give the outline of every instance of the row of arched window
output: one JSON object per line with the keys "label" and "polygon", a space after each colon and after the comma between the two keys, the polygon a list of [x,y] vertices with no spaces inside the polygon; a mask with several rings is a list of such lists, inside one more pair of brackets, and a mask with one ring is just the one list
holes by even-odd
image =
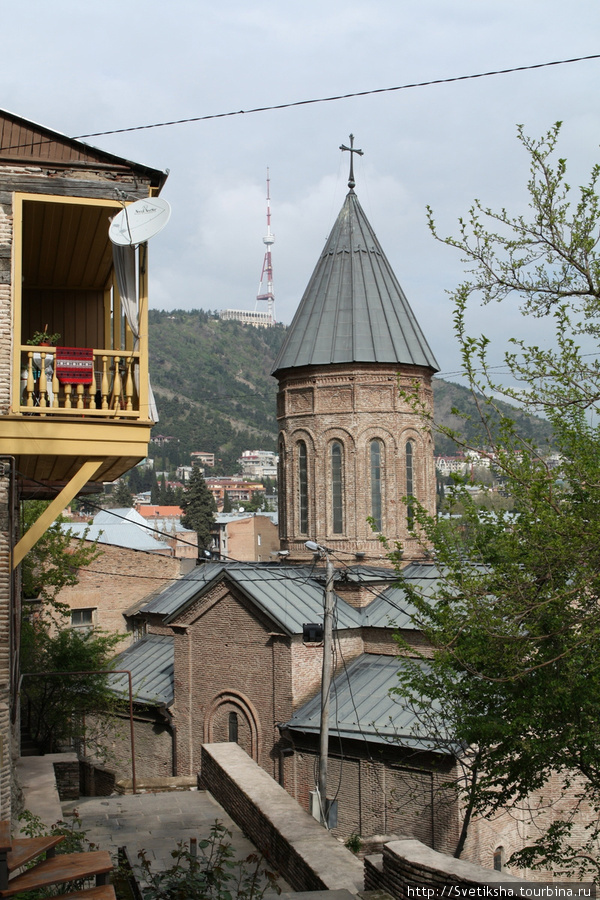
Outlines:
{"label": "row of arched window", "polygon": [[[334,439],[329,446],[328,455],[329,477],[329,495],[331,514],[330,521],[332,534],[343,534],[345,530],[345,500],[344,447],[340,441]],[[377,531],[382,531],[383,513],[383,490],[382,475],[384,463],[384,443],[376,437],[369,442],[369,458],[370,516]],[[301,534],[309,535],[309,488],[307,444],[302,440],[297,443],[298,527]],[[414,497],[414,441],[408,440],[405,446],[405,463],[406,497]],[[409,529],[413,524],[413,511],[409,502],[407,513],[407,522]]]}

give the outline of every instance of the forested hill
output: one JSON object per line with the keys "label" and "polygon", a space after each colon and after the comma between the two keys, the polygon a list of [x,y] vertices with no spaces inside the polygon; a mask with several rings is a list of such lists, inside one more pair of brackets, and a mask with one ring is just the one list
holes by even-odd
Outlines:
{"label": "forested hill", "polygon": [[[189,453],[194,450],[212,451],[221,462],[214,472],[232,473],[236,469],[235,462],[244,449],[275,449],[277,429],[275,415],[277,381],[269,374],[285,335],[286,327],[256,328],[233,321],[222,321],[213,314],[199,310],[166,312],[153,310],[149,314],[150,370],[160,418],[152,433],[179,438],[179,445],[170,444],[164,449],[170,467],[177,464],[189,464]],[[475,426],[452,417],[452,408],[475,413],[471,396],[466,388],[435,378],[434,389],[437,419],[469,433]],[[547,423],[539,419],[522,417],[521,430],[542,446],[550,435]],[[436,453],[455,453],[451,442],[436,440]],[[153,445],[152,454],[160,457],[164,452]]]}

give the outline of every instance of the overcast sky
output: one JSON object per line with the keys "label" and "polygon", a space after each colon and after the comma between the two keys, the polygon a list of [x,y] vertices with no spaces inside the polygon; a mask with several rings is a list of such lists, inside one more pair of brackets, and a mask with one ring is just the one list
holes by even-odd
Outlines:
{"label": "overcast sky", "polygon": [[[538,137],[560,118],[564,123],[560,150],[569,162],[570,183],[584,183],[593,162],[600,161],[599,59],[537,70],[86,139],[95,146],[171,173],[162,194],[172,205],[172,221],[151,243],[151,306],[157,308],[254,308],[264,255],[266,168],[271,176],[274,283],[277,320],[289,324],[347,191],[348,156],[338,149],[352,131],[365,154],[355,164],[357,194],[439,361],[442,373],[455,373],[459,364],[447,294],[462,278],[459,255],[430,238],[424,208],[430,203],[444,233],[456,232],[456,221],[474,199],[520,211],[525,201],[527,158],[516,139],[517,122]],[[68,0],[4,0],[0,62],[4,108],[70,136],[216,114],[584,56],[600,52],[600,3],[596,0],[370,0],[278,0],[170,0],[103,0],[102,4]],[[524,329],[515,305],[473,314],[473,327],[501,340]]]}

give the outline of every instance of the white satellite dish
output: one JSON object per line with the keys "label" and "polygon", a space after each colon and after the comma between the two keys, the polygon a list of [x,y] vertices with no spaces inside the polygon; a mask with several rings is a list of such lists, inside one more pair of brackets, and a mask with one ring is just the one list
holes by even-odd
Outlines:
{"label": "white satellite dish", "polygon": [[160,232],[166,225],[170,219],[171,209],[169,203],[161,198],[149,198],[134,202],[119,212],[112,221],[109,227],[109,237],[112,243],[120,246],[139,245]]}

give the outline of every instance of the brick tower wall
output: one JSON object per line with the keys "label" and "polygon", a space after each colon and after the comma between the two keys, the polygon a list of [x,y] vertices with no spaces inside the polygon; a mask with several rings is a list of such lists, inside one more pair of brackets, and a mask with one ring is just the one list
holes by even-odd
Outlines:
{"label": "brick tower wall", "polygon": [[[401,541],[407,559],[421,556],[417,543],[409,534],[406,505],[401,501],[407,492],[407,464],[406,445],[410,441],[413,447],[413,496],[433,514],[435,507],[435,473],[432,438],[422,417],[400,393],[399,388],[409,391],[417,384],[419,403],[431,413],[433,409],[431,371],[420,367],[403,367],[399,374],[397,364],[352,364],[288,370],[280,373],[277,413],[280,431],[280,537],[283,550],[289,550],[293,561],[309,558],[310,554],[304,547],[306,540],[315,540],[333,549],[353,554],[365,553],[365,562],[386,562],[386,552],[366,520],[372,514],[371,501],[372,492],[370,451],[371,441],[378,440],[381,445],[381,532],[391,541]],[[341,533],[333,533],[330,446],[337,441],[343,448],[342,479],[344,506],[344,525]],[[299,442],[306,444],[307,468],[307,526],[304,534],[301,529],[299,467]]]}

